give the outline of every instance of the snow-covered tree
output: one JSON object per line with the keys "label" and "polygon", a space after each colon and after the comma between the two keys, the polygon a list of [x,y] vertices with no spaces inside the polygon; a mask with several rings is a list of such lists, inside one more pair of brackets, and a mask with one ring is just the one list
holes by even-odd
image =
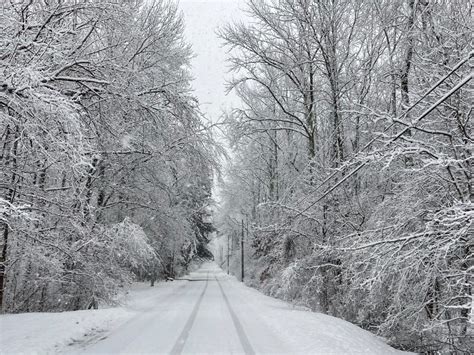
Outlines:
{"label": "snow-covered tree", "polygon": [[190,89],[189,63],[191,51],[183,39],[183,23],[176,4],[168,0],[144,1],[98,1],[74,0],[68,1],[16,0],[0,4],[0,130],[1,134],[0,177],[0,197],[7,209],[1,209],[1,287],[3,291],[3,309],[10,312],[39,310],[78,309],[113,299],[118,289],[131,280],[131,272],[141,277],[176,272],[185,267],[185,259],[208,241],[197,232],[210,199],[210,189],[216,153],[213,140]]}
{"label": "snow-covered tree", "polygon": [[473,269],[472,218],[473,204],[472,181],[472,72],[472,26],[469,16],[473,7],[468,1],[372,1],[250,0],[247,5],[251,21],[223,28],[222,36],[232,50],[230,62],[235,71],[231,86],[242,99],[244,107],[229,114],[229,136],[234,148],[234,160],[223,188],[224,201],[221,216],[222,229],[230,236],[239,232],[239,225],[234,219],[250,219],[249,266],[255,269],[251,282],[272,294],[354,322],[387,336],[394,345],[418,351],[435,350],[467,351],[472,345],[472,291]]}

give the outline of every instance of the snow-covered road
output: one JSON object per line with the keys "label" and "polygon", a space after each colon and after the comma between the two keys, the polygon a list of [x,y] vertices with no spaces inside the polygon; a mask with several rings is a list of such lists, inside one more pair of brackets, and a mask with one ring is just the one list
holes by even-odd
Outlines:
{"label": "snow-covered road", "polygon": [[298,353],[343,354],[353,353],[374,354],[384,354],[398,352],[371,334],[351,324],[335,318],[305,311],[297,310],[285,303],[265,296],[254,290],[246,287],[227,275],[213,263],[207,263],[187,277],[187,281],[178,281],[179,285],[170,286],[170,292],[166,292],[165,286],[153,301],[151,308],[145,308],[136,316],[95,343],[83,349],[83,353],[108,353],[112,354],[129,353],[168,353],[175,354],[186,353],[203,354],[218,353],[222,354],[239,353],[251,354],[258,353],[281,353],[294,354]]}
{"label": "snow-covered road", "polygon": [[142,353],[165,354],[252,354],[256,353],[305,354],[389,354],[398,352],[374,335],[352,324],[330,316],[298,309],[286,303],[264,295],[227,275],[213,263],[207,263],[181,280],[159,283],[152,288],[145,284],[136,284],[124,305],[120,307],[95,310],[57,313],[32,313],[0,315],[0,354],[34,353],[113,354],[138,354]]}

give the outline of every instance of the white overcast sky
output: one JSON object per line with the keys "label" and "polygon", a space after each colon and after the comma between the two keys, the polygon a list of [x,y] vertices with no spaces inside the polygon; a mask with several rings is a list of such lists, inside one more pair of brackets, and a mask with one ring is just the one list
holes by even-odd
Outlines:
{"label": "white overcast sky", "polygon": [[179,7],[183,12],[186,26],[185,33],[187,42],[191,44],[196,57],[192,61],[192,70],[194,78],[193,86],[195,93],[201,104],[201,109],[214,123],[218,120],[224,110],[238,103],[237,99],[233,94],[225,95],[225,78],[229,78],[226,61],[226,51],[222,46],[222,42],[216,34],[216,29],[229,22],[242,20],[244,16],[242,9],[245,4],[244,0],[179,0]]}

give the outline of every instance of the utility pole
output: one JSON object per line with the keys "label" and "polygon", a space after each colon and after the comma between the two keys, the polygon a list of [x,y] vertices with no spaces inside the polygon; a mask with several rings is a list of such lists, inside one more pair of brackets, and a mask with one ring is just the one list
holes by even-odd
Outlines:
{"label": "utility pole", "polygon": [[241,233],[241,281],[244,282],[244,222],[242,218],[241,225],[242,230]]}
{"label": "utility pole", "polygon": [[227,236],[227,274],[229,274],[229,264],[230,244],[230,240],[229,240],[230,238],[228,233]]}

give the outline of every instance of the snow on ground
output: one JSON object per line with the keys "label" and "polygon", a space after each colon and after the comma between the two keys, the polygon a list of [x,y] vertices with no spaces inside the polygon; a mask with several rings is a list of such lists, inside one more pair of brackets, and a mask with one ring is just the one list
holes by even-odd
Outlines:
{"label": "snow on ground", "polygon": [[82,346],[96,342],[110,330],[119,326],[138,314],[146,312],[153,307],[156,301],[184,283],[180,280],[172,283],[159,283],[153,288],[144,283],[137,283],[133,285],[132,289],[126,297],[125,305],[120,307],[107,308],[96,310],[90,310],[54,313],[36,313],[8,314],[0,315],[0,354],[38,354],[55,353],[66,351],[69,347]]}
{"label": "snow on ground", "polygon": [[243,327],[251,333],[260,329],[265,328],[278,336],[279,341],[288,349],[289,353],[310,354],[408,354],[389,346],[379,337],[355,325],[341,319],[319,313],[308,311],[271,297],[263,295],[259,291],[245,286],[240,283],[228,281],[229,288],[227,292],[231,303],[235,305],[236,312],[240,315]]}
{"label": "snow on ground", "polygon": [[113,308],[94,311],[85,311],[54,313],[30,313],[0,316],[0,353],[5,354],[28,353],[38,353],[38,354],[55,352],[64,347],[79,341],[87,335],[99,336],[106,329],[115,323],[131,317],[132,313],[128,312],[122,308]]}
{"label": "snow on ground", "polygon": [[11,315],[0,315],[0,354],[23,353],[100,353],[117,354],[121,353],[226,354],[230,353],[345,354],[390,354],[403,353],[385,344],[380,338],[348,322],[329,316],[298,309],[282,301],[274,299],[244,285],[226,274],[213,263],[207,263],[181,281],[163,282],[152,288],[144,284],[134,285],[124,306],[98,310],[56,313],[38,313]]}

